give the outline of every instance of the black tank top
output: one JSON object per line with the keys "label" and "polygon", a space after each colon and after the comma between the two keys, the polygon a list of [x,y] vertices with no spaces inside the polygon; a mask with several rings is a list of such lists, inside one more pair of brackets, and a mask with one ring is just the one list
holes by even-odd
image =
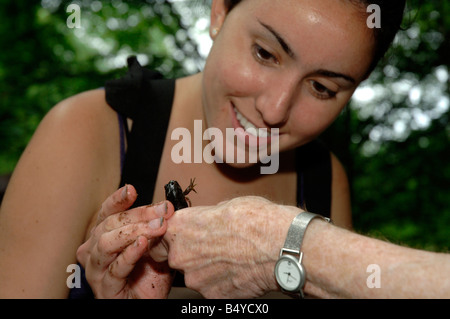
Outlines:
{"label": "black tank top", "polygon": [[[131,183],[137,190],[139,195],[133,207],[151,204],[153,197],[161,156],[168,127],[175,89],[175,79],[163,79],[160,73],[142,67],[135,57],[129,57],[128,62],[128,71],[126,75],[119,79],[108,81],[105,86],[106,102],[118,113],[120,124],[121,140],[122,172],[120,186]],[[331,160],[329,151],[319,140],[315,140],[296,149],[297,193],[297,203],[299,207],[305,207],[310,211],[330,218],[331,202]],[[82,288],[72,288],[70,297],[78,298],[83,297],[93,297],[83,272]],[[177,276],[173,286],[184,286],[182,277]],[[126,123],[127,118],[133,119],[133,128],[129,132]],[[125,138],[127,143],[127,149],[125,154]]]}

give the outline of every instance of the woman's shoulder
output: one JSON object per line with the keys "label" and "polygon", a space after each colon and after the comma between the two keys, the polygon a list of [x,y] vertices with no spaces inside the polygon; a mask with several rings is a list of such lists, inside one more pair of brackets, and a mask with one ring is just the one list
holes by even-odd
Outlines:
{"label": "woman's shoulder", "polygon": [[107,143],[116,141],[112,137],[118,136],[119,129],[118,125],[117,114],[107,103],[105,99],[105,92],[102,88],[79,93],[63,100],[54,106],[43,119],[38,130],[49,130],[49,134],[57,134],[69,139],[74,138],[82,145],[92,144],[94,146],[100,146]]}
{"label": "woman's shoulder", "polygon": [[[32,162],[36,160],[41,161],[43,166],[49,168],[48,175],[57,167],[67,170],[79,170],[82,166],[84,170],[97,170],[103,173],[105,167],[111,168],[116,166],[120,170],[120,153],[119,124],[117,113],[109,107],[105,100],[105,94],[103,89],[96,89],[77,94],[63,100],[50,109],[39,125],[22,156],[21,161],[27,160]],[[65,167],[60,167],[59,163],[66,163]]]}
{"label": "woman's shoulder", "polygon": [[[0,225],[9,225],[0,232],[0,250],[16,261],[13,268],[2,265],[2,272],[7,275],[8,281],[2,276],[2,285],[8,289],[8,294],[20,296],[42,296],[48,292],[55,296],[55,292],[67,293],[65,282],[67,275],[62,270],[75,261],[75,253],[78,246],[84,240],[88,225],[103,201],[120,183],[120,160],[119,137],[117,116],[105,103],[103,90],[94,90],[75,95],[60,102],[49,111],[42,121],[22,155],[13,173],[1,205]],[[28,272],[29,260],[41,260],[39,270]]]}
{"label": "woman's shoulder", "polygon": [[63,100],[54,106],[49,112],[44,120],[49,119],[56,123],[61,123],[78,126],[88,125],[107,120],[114,116],[115,112],[110,108],[105,99],[105,93],[104,89],[96,89],[82,92]]}
{"label": "woman's shoulder", "polygon": [[[38,198],[49,189],[53,189],[47,196],[54,198],[54,203],[61,203],[62,207],[71,197],[76,202],[90,204],[95,207],[118,186],[120,179],[120,143],[119,124],[117,113],[109,107],[105,100],[104,89],[96,89],[77,94],[63,100],[50,109],[39,125],[21,157],[14,172],[12,181],[21,190],[27,181],[33,181],[33,185],[42,185],[33,189],[33,197]],[[90,194],[88,200],[81,200],[86,194]],[[81,205],[72,203],[72,207]]]}
{"label": "woman's shoulder", "polygon": [[[106,194],[104,189],[108,183],[114,185],[113,181],[120,181],[120,145],[119,124],[117,113],[109,107],[104,98],[104,90],[98,89],[80,93],[65,99],[58,103],[48,112],[39,125],[23,154],[17,168],[22,169],[21,163],[39,163],[41,172],[40,177],[47,180],[54,179],[58,176],[71,176],[71,182],[83,184],[88,176],[97,176],[100,183],[96,185]],[[37,173],[33,166],[23,165],[27,167],[28,175],[33,175]],[[67,183],[69,178],[58,179],[58,182]],[[115,189],[107,189],[111,191]]]}
{"label": "woman's shoulder", "polygon": [[[110,162],[111,160],[115,163],[120,160],[119,123],[117,114],[107,103],[105,99],[105,93],[103,89],[94,89],[96,90],[85,91],[65,99],[54,106],[43,119],[33,139],[42,140],[53,140],[52,148],[54,153],[58,154],[62,157],[70,154],[80,161],[103,161]],[[117,153],[116,157],[110,156]]]}

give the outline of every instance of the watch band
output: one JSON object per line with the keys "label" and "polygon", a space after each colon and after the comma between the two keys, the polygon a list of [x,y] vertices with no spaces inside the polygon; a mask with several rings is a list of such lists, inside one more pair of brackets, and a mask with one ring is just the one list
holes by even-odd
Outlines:
{"label": "watch band", "polygon": [[294,219],[288,231],[284,246],[280,254],[280,256],[283,250],[288,251],[292,253],[296,253],[300,254],[302,242],[308,225],[314,218],[320,218],[330,222],[330,219],[317,214],[312,213],[308,212],[304,212],[297,215]]}
{"label": "watch band", "polygon": [[282,291],[294,297],[299,298],[304,298],[303,287],[305,283],[306,279],[306,271],[303,265],[302,266],[303,253],[301,252],[301,248],[305,233],[308,226],[311,221],[316,218],[320,218],[328,222],[332,222],[330,219],[317,214],[306,212],[304,212],[297,215],[292,222],[290,227],[288,231],[284,246],[280,251],[279,260],[275,269],[275,276],[280,285],[279,279],[279,275],[277,274],[277,270],[278,264],[282,259],[288,257],[281,257],[286,254],[292,255],[288,258],[294,257],[293,254],[298,255],[298,261],[296,261],[303,278],[300,282],[299,290],[292,291],[288,291],[282,288]]}

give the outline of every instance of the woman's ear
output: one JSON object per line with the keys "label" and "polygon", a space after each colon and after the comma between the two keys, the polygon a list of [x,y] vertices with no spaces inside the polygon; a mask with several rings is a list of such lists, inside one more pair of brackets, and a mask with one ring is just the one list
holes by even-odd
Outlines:
{"label": "woman's ear", "polygon": [[213,40],[215,39],[219,32],[225,20],[228,10],[226,6],[225,5],[225,0],[213,0],[212,3],[211,8],[210,29],[210,35]]}

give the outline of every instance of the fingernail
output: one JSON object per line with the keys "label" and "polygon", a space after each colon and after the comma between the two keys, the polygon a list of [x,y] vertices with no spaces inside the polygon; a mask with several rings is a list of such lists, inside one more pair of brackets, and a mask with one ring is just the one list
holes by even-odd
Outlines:
{"label": "fingernail", "polygon": [[124,200],[127,198],[128,194],[128,185],[126,184],[123,188],[121,195],[121,199]]}
{"label": "fingernail", "polygon": [[164,220],[164,219],[162,216],[161,218],[155,219],[150,221],[149,223],[149,227],[152,229],[157,229],[161,227],[162,227]]}
{"label": "fingernail", "polygon": [[160,203],[155,206],[154,205],[154,210],[157,216],[164,217],[167,212],[167,204],[164,200],[164,202]]}

